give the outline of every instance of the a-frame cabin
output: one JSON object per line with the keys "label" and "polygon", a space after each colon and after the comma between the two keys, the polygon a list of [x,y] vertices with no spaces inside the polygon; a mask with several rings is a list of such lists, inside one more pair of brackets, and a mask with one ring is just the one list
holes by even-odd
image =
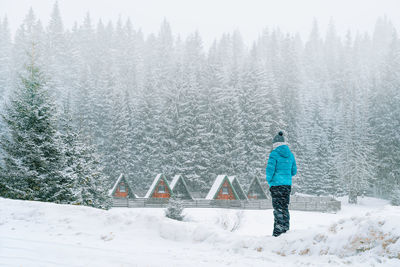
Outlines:
{"label": "a-frame cabin", "polygon": [[153,181],[153,182],[145,196],[145,198],[170,198],[172,193],[172,191],[168,183],[163,174],[158,174]]}
{"label": "a-frame cabin", "polygon": [[121,174],[110,191],[109,192],[109,196],[111,196],[117,198],[128,198],[133,199],[137,198],[137,196],[134,192],[126,179],[124,174]]}
{"label": "a-frame cabin", "polygon": [[186,182],[182,175],[175,175],[170,185],[171,190],[175,198],[176,197],[181,199],[192,200],[193,200],[193,198],[190,192]]}
{"label": "a-frame cabin", "polygon": [[235,176],[229,176],[228,178],[236,192],[240,200],[248,200],[248,199],[241,185],[238,180]]}
{"label": "a-frame cabin", "polygon": [[261,183],[257,177],[255,177],[252,181],[248,190],[247,195],[248,199],[252,199],[256,200],[261,199],[268,199],[268,196],[266,192],[265,192]]}
{"label": "a-frame cabin", "polygon": [[240,199],[229,179],[228,176],[224,175],[218,175],[214,182],[214,183],[206,197],[207,200],[238,200]]}

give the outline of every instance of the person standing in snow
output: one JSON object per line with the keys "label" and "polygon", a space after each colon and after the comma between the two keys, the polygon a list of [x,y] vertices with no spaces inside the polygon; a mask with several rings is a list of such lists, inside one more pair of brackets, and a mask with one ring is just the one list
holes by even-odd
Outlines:
{"label": "person standing in snow", "polygon": [[296,175],[297,169],[295,158],[285,141],[282,130],[273,139],[273,149],[270,153],[266,170],[266,179],[269,185],[272,199],[272,203],[274,210],[274,225],[273,236],[278,236],[289,230],[289,223],[290,217],[288,207],[290,200],[290,196],[292,181],[292,176]]}

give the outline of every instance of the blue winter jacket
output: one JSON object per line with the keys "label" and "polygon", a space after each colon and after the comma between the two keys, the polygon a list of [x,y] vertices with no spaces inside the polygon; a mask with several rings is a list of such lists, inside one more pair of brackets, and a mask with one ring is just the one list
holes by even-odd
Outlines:
{"label": "blue winter jacket", "polygon": [[270,186],[287,185],[292,185],[292,176],[296,175],[297,169],[296,162],[294,156],[287,145],[280,145],[270,153],[266,170],[266,180]]}

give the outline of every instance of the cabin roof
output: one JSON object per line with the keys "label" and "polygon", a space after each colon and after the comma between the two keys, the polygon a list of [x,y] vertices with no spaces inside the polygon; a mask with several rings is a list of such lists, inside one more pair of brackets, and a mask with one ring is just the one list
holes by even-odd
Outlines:
{"label": "cabin roof", "polygon": [[181,175],[175,175],[173,178],[173,179],[170,184],[171,189],[173,190],[179,180],[180,178],[181,180]]}
{"label": "cabin roof", "polygon": [[[238,189],[239,189],[241,194],[245,197],[246,200],[247,198],[247,197],[238,179],[234,176],[229,176],[228,178],[233,187],[235,181],[235,179],[238,185]],[[235,190],[237,191],[236,187]]]}
{"label": "cabin roof", "polygon": [[181,180],[190,198],[193,199],[193,198],[190,192],[186,182],[182,175],[175,175],[173,178],[173,179],[170,185],[171,191],[173,191],[175,187],[178,183],[179,180]]}
{"label": "cabin roof", "polygon": [[145,196],[145,198],[149,198],[153,193],[156,187],[160,180],[164,180],[164,181],[170,192],[171,195],[172,193],[172,191],[167,181],[161,173],[157,174],[157,175],[153,181],[153,182],[150,187]]}
{"label": "cabin roof", "polygon": [[122,172],[119,177],[114,184],[114,186],[109,191],[108,195],[111,196],[113,195],[117,188],[117,187],[122,180],[125,182],[129,189],[128,194],[132,194],[135,198],[139,198],[138,197],[135,193],[134,194],[131,187],[125,178],[125,176]]}
{"label": "cabin roof", "polygon": [[267,197],[268,199],[268,196],[264,189],[263,188],[258,178],[256,177],[255,177],[250,184],[249,189],[248,187],[248,191],[246,195],[248,195],[249,194],[252,187],[254,183],[260,188],[262,192],[266,199]]}
{"label": "cabin roof", "polygon": [[214,182],[214,183],[211,188],[205,199],[211,200],[215,198],[218,192],[222,186],[225,179],[227,180],[230,185],[233,192],[236,198],[239,199],[239,198],[232,184],[228,178],[227,175],[218,175]]}

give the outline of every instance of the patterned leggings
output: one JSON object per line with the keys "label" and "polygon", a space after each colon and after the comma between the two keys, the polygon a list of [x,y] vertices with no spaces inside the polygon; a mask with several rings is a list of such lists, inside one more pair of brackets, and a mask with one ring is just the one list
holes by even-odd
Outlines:
{"label": "patterned leggings", "polygon": [[289,212],[288,207],[290,200],[291,186],[287,185],[282,185],[278,186],[270,186],[270,190],[272,198],[272,203],[274,210],[274,225],[273,236],[278,236],[283,233],[289,230],[289,226],[290,216]]}

